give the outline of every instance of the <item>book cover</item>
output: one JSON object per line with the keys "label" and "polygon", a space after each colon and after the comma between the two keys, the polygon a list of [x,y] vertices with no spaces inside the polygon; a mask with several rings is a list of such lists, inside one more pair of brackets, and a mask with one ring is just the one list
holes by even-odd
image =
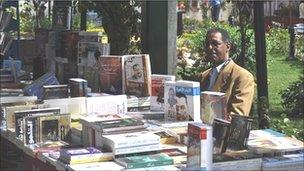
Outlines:
{"label": "book cover", "polygon": [[14,112],[17,111],[28,110],[32,109],[37,108],[37,105],[33,105],[29,104],[30,105],[24,105],[10,106],[4,107],[4,109],[6,113],[6,125],[8,129],[15,129],[15,117]]}
{"label": "book cover", "polygon": [[160,154],[143,155],[126,157],[118,158],[114,160],[128,169],[143,168],[159,166],[172,165],[173,165],[173,159],[167,155],[163,153],[158,153]]}
{"label": "book cover", "polygon": [[78,41],[83,42],[97,42],[101,43],[102,33],[103,32],[92,32],[80,31],[79,34],[80,40]]}
{"label": "book cover", "polygon": [[200,108],[197,106],[200,106],[200,83],[198,82],[190,81],[180,80],[176,82],[175,90],[176,92],[176,101],[177,99],[176,108],[176,120],[183,121],[192,120],[198,122],[202,121],[201,120],[200,115]]}
{"label": "book cover", "polygon": [[102,135],[102,139],[106,147],[110,147],[110,149],[123,148],[130,147],[147,145],[152,144],[159,144],[160,142],[160,137],[150,132],[137,132],[133,133],[118,134],[108,135]]}
{"label": "book cover", "polygon": [[118,95],[116,94],[121,94],[125,93],[124,86],[123,66],[123,60],[122,56],[102,56],[98,58],[99,71],[100,79],[100,86],[101,92],[111,94]]}
{"label": "book cover", "polygon": [[201,117],[204,123],[212,125],[215,118],[226,120],[228,120],[228,116],[226,110],[227,110],[226,103],[225,93],[208,91],[205,91],[201,92]]}
{"label": "book cover", "polygon": [[171,75],[164,75],[152,74],[151,77],[151,88],[152,92],[150,100],[151,108],[150,106],[151,111],[164,111],[164,85],[165,81],[175,81],[175,76]]}
{"label": "book cover", "polygon": [[69,80],[70,96],[73,97],[82,97],[87,95],[87,89],[88,83],[87,85],[87,80],[80,78],[70,78]]}
{"label": "book cover", "polygon": [[70,114],[61,114],[59,115],[40,116],[39,119],[39,125],[40,133],[39,138],[40,136],[40,142],[53,141],[60,141],[58,140],[68,141],[70,138],[70,122],[71,122],[70,118]]}
{"label": "book cover", "polygon": [[53,21],[52,25],[53,29],[62,30],[68,30],[70,29],[71,7],[67,6],[59,6],[57,5],[53,7],[53,17],[52,21]]}
{"label": "book cover", "polygon": [[173,144],[177,142],[177,138],[171,135],[165,131],[161,131],[153,133],[159,136],[160,136],[160,142],[163,144]]}
{"label": "book cover", "polygon": [[143,97],[150,96],[151,94],[151,73],[150,60],[149,55],[145,54],[141,54],[143,55],[125,55],[123,56],[124,64],[125,87],[125,93],[128,95],[134,95],[138,97]]}
{"label": "book cover", "polygon": [[22,141],[25,139],[23,139],[24,131],[24,122],[23,118],[27,116],[31,116],[36,115],[36,116],[41,115],[58,115],[60,113],[60,109],[58,108],[46,108],[44,109],[35,109],[29,110],[17,111],[14,113],[15,117],[15,131],[16,137]]}
{"label": "book cover", "polygon": [[214,137],[213,146],[213,153],[216,154],[224,153],[226,151],[228,138],[230,134],[230,122],[228,121],[215,118],[213,124],[213,139]]}
{"label": "book cover", "polygon": [[106,162],[96,162],[92,163],[78,164],[68,165],[68,170],[75,171],[82,170],[89,171],[87,170],[94,171],[98,170],[101,171],[108,171],[110,167],[112,171],[122,171],[126,169],[122,166],[113,161],[107,161],[109,162],[104,161]]}
{"label": "book cover", "polygon": [[23,141],[25,145],[35,144],[39,142],[38,123],[38,117],[36,116],[28,116],[23,118],[23,127],[24,133],[23,137],[24,137]]}
{"label": "book cover", "polygon": [[86,113],[96,113],[100,115],[103,114],[125,114],[127,111],[127,99],[126,95],[106,95],[108,96],[92,97],[88,97],[86,100],[86,109],[87,109]]}
{"label": "book cover", "polygon": [[228,138],[227,147],[228,149],[237,150],[242,150],[247,148],[247,143],[253,120],[251,117],[249,117],[238,115],[231,115],[232,117],[231,121],[230,132]]}
{"label": "book cover", "polygon": [[303,170],[304,168],[304,153],[302,152],[294,154],[287,154],[280,156],[268,157],[264,157],[262,163],[262,169],[265,170]]}
{"label": "book cover", "polygon": [[27,146],[32,149],[34,153],[49,153],[53,152],[58,151],[62,148],[64,148],[68,146],[69,144],[63,141],[48,141],[44,142],[41,142],[34,144],[30,146]]}
{"label": "book cover", "polygon": [[165,116],[164,116],[166,121],[172,121],[176,120],[176,105],[177,101],[176,98],[175,85],[175,81],[166,81],[164,85],[164,108]]}
{"label": "book cover", "polygon": [[56,77],[55,78],[55,74],[50,72],[51,73],[47,73],[40,77],[36,80],[30,85],[26,86],[23,90],[27,95],[33,96],[37,96],[39,100],[43,98],[43,86],[46,85],[55,85],[59,84],[59,83]]}
{"label": "book cover", "polygon": [[49,99],[55,99],[64,98],[68,98],[69,94],[68,93],[68,85],[46,85],[44,86],[43,87],[43,96],[44,94],[43,98],[44,100]]}
{"label": "book cover", "polygon": [[278,132],[270,129],[265,129],[261,130],[251,130],[249,136],[247,145],[249,149],[259,154],[270,153],[286,152],[290,151],[303,150],[304,148],[304,143],[301,141],[294,138],[289,137],[284,134]]}
{"label": "book cover", "polygon": [[212,170],[212,152],[213,146],[212,131],[212,127],[201,123],[195,122],[197,123],[189,123],[188,126],[188,135],[187,156],[187,169],[194,170]]}

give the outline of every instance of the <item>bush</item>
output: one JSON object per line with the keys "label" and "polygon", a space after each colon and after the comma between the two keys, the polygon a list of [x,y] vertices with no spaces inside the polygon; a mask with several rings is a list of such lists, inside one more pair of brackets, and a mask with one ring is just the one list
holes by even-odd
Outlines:
{"label": "bush", "polygon": [[289,50],[289,40],[290,40],[289,36],[288,29],[278,28],[272,28],[266,35],[266,49],[268,54],[279,54],[283,55],[287,57]]}
{"label": "bush", "polygon": [[282,105],[288,112],[290,117],[303,117],[304,115],[303,107],[304,105],[304,80],[303,82],[304,78],[302,75],[299,80],[289,85],[288,88],[280,92],[282,99],[283,100]]}

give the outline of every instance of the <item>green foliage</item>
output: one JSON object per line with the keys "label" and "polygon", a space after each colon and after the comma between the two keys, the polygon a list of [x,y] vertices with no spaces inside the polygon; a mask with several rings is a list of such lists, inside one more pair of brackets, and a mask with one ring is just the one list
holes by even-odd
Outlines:
{"label": "green foliage", "polygon": [[298,36],[295,43],[296,51],[296,58],[297,58],[302,62],[304,62],[304,35],[298,35]]}
{"label": "green foliage", "polygon": [[287,56],[289,51],[289,43],[290,39],[289,36],[288,29],[278,28],[272,28],[266,35],[266,45],[267,53],[278,54],[284,55]]}
{"label": "green foliage", "polygon": [[287,116],[286,114],[280,114],[282,115],[278,118],[273,118],[271,123],[271,127],[274,129],[287,135],[298,139],[302,141],[304,141],[304,131],[301,126],[303,126],[303,122],[301,125],[297,125],[297,123],[296,122],[292,122]]}
{"label": "green foliage", "polygon": [[304,104],[304,78],[302,75],[299,80],[289,85],[288,88],[280,92],[283,101],[282,103],[283,107],[288,111],[289,115],[289,116],[296,117],[303,117],[304,115],[304,108],[303,110]]}

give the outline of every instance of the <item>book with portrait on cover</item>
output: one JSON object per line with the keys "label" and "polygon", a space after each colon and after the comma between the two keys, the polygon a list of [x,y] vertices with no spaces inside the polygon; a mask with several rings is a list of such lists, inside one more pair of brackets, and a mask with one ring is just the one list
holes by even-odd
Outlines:
{"label": "book with portrait on cover", "polygon": [[143,97],[150,96],[151,94],[151,74],[150,59],[148,54],[142,54],[140,55],[125,55],[123,56],[124,60],[124,69],[126,94],[129,95],[134,95],[138,97]]}

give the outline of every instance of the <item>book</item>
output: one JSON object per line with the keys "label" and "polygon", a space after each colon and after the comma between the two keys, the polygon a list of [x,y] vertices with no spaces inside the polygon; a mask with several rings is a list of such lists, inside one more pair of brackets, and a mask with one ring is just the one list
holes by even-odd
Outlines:
{"label": "book", "polygon": [[278,153],[283,153],[292,151],[303,150],[304,148],[304,144],[302,141],[286,136],[286,135],[270,129],[264,129],[260,130],[251,130],[249,136],[247,145],[249,150],[251,150],[259,154],[264,154],[271,153],[269,154]]}
{"label": "book", "polygon": [[44,103],[39,106],[42,106],[38,108],[52,108],[57,107],[59,108],[61,113],[70,113],[71,115],[71,119],[75,120],[79,120],[81,114],[87,113],[86,112],[86,97],[75,97],[71,98],[53,99],[44,100]]}
{"label": "book", "polygon": [[175,81],[166,81],[164,84],[164,104],[165,120],[168,121],[172,121],[176,120],[176,105],[177,101],[176,98],[175,85]]}
{"label": "book", "polygon": [[128,106],[127,108],[128,112],[135,112],[146,111],[150,111],[150,96],[148,97],[137,97],[132,95],[127,97],[127,102]]}
{"label": "book", "polygon": [[22,96],[24,95],[22,89],[7,89],[1,88],[0,91],[0,95],[1,97],[10,96]]}
{"label": "book", "polygon": [[268,157],[264,157],[262,163],[262,170],[303,170],[304,168],[304,153],[302,152],[294,154],[287,154],[280,156]]}
{"label": "book", "polygon": [[113,161],[105,161],[101,162],[88,163],[82,164],[75,164],[69,165],[67,166],[68,171],[74,171],[83,170],[88,171],[86,170],[97,171],[95,170],[104,171],[108,171],[110,167],[111,169],[111,171],[122,171],[126,169],[122,166]]}
{"label": "book", "polygon": [[86,112],[90,114],[91,113],[96,113],[100,115],[103,114],[125,114],[127,111],[127,99],[126,95],[105,95],[107,96],[92,97],[88,97],[86,100],[86,107],[87,111]]}
{"label": "book", "polygon": [[212,152],[213,146],[212,131],[212,127],[198,122],[194,122],[196,123],[189,123],[188,126],[188,135],[187,156],[187,169],[194,170],[212,170]]}
{"label": "book", "polygon": [[43,86],[46,85],[55,85],[59,84],[59,83],[54,73],[50,72],[43,75],[36,80],[30,85],[26,86],[23,90],[27,95],[33,96],[37,96],[39,100],[43,98]]}
{"label": "book", "polygon": [[58,141],[60,140],[65,141],[69,141],[70,139],[70,125],[71,123],[70,114],[61,114],[59,115],[55,115],[39,116],[39,135],[40,141],[38,142],[53,141]]}
{"label": "book", "polygon": [[22,141],[24,141],[23,137],[24,135],[24,122],[23,118],[27,116],[40,115],[52,115],[61,113],[59,108],[46,108],[44,109],[35,109],[29,110],[17,111],[14,113],[15,117],[15,131],[16,137]]}
{"label": "book", "polygon": [[242,150],[247,148],[247,143],[253,120],[251,117],[244,116],[238,115],[231,115],[232,119],[231,120],[230,132],[228,138],[227,144],[227,148],[234,150]]}
{"label": "book", "polygon": [[226,103],[225,93],[208,91],[205,91],[201,92],[201,117],[204,123],[212,125],[215,118],[226,120],[228,120],[227,110]]}
{"label": "book", "polygon": [[118,158],[115,159],[116,162],[122,165],[127,169],[145,168],[149,167],[162,166],[169,165],[173,165],[173,159],[167,155],[163,153],[158,153],[160,154],[142,155],[134,156]]}
{"label": "book", "polygon": [[100,86],[101,92],[117,95],[117,94],[121,94],[125,93],[124,86],[123,66],[123,60],[122,56],[102,56],[98,58],[99,69],[100,81]]}
{"label": "book", "polygon": [[44,86],[43,87],[43,96],[44,94],[43,98],[44,100],[47,99],[55,99],[64,98],[68,98],[69,94],[68,93],[68,85],[46,85]]}
{"label": "book", "polygon": [[80,78],[70,78],[69,80],[70,96],[73,97],[82,97],[87,95],[87,80]]}
{"label": "book", "polygon": [[179,171],[181,170],[173,165],[166,165],[164,166],[159,166],[149,167],[143,168],[131,169],[127,169],[127,171],[144,171],[142,170],[147,171],[157,171],[161,170],[166,171]]}
{"label": "book", "polygon": [[102,139],[106,148],[113,149],[111,150],[118,148],[125,148],[130,147],[147,145],[154,144],[159,144],[160,142],[160,137],[150,132],[136,132],[134,133],[119,134],[107,135],[102,135]]}
{"label": "book", "polygon": [[153,133],[159,136],[160,136],[160,142],[163,144],[173,144],[177,142],[177,138],[171,135],[165,131],[157,131],[159,132],[155,132]]}
{"label": "book", "polygon": [[3,108],[5,109],[3,109],[6,114],[6,125],[8,129],[15,129],[15,117],[14,112],[17,111],[28,110],[33,109],[38,107],[37,105],[33,104],[34,105],[28,104],[30,105],[24,105],[8,106]]}
{"label": "book", "polygon": [[134,95],[138,97],[146,97],[151,95],[151,73],[150,60],[149,55],[145,54],[140,54],[142,55],[124,55],[123,58],[124,62],[124,66],[125,86],[125,93],[128,95]]}
{"label": "book", "polygon": [[159,143],[157,144],[153,144],[143,145],[128,147],[121,148],[117,148],[112,150],[113,152],[113,154],[118,155],[130,154],[135,153],[140,153],[156,151],[160,150],[161,148],[160,144]]}
{"label": "book", "polygon": [[200,83],[198,82],[190,81],[180,80],[176,82],[175,90],[176,92],[176,101],[177,99],[176,108],[176,120],[185,121],[190,120],[190,119],[194,121],[199,122],[201,121],[200,114],[200,110],[198,106],[200,106]]}
{"label": "book", "polygon": [[39,142],[39,135],[38,130],[39,132],[38,123],[38,117],[36,116],[27,116],[23,118],[23,131],[24,129],[23,136],[23,141],[25,145],[31,144],[35,144]]}
{"label": "book", "polygon": [[228,138],[230,134],[230,122],[225,120],[215,118],[213,124],[213,136],[214,140],[213,145],[213,153],[216,154],[224,153],[225,152],[227,148],[227,144]]}
{"label": "book", "polygon": [[87,163],[94,162],[107,161],[112,160],[113,156],[112,153],[108,153],[108,152],[105,153],[93,147],[89,147],[85,148],[81,148],[65,149],[61,149],[60,151],[60,155],[59,159],[64,162],[70,164],[74,164]]}
{"label": "book", "polygon": [[129,129],[143,128],[144,127],[144,123],[140,120],[133,118],[121,118],[117,119],[104,121],[99,121],[92,123],[93,127],[96,129],[101,131],[102,132],[108,132],[124,130]]}
{"label": "book", "polygon": [[151,77],[151,88],[152,92],[150,100],[151,108],[150,106],[151,111],[164,111],[164,85],[165,81],[175,81],[175,76],[171,75],[166,75],[152,74]]}
{"label": "book", "polygon": [[68,30],[70,29],[71,11],[71,7],[67,6],[59,6],[57,5],[53,7],[53,11],[52,28],[56,30]]}
{"label": "book", "polygon": [[80,31],[79,34],[79,42],[97,42],[101,43],[102,32],[92,32]]}
{"label": "book", "polygon": [[49,153],[53,152],[58,151],[62,148],[66,148],[69,144],[63,141],[45,141],[47,142],[42,142],[26,146],[28,147],[35,153]]}

